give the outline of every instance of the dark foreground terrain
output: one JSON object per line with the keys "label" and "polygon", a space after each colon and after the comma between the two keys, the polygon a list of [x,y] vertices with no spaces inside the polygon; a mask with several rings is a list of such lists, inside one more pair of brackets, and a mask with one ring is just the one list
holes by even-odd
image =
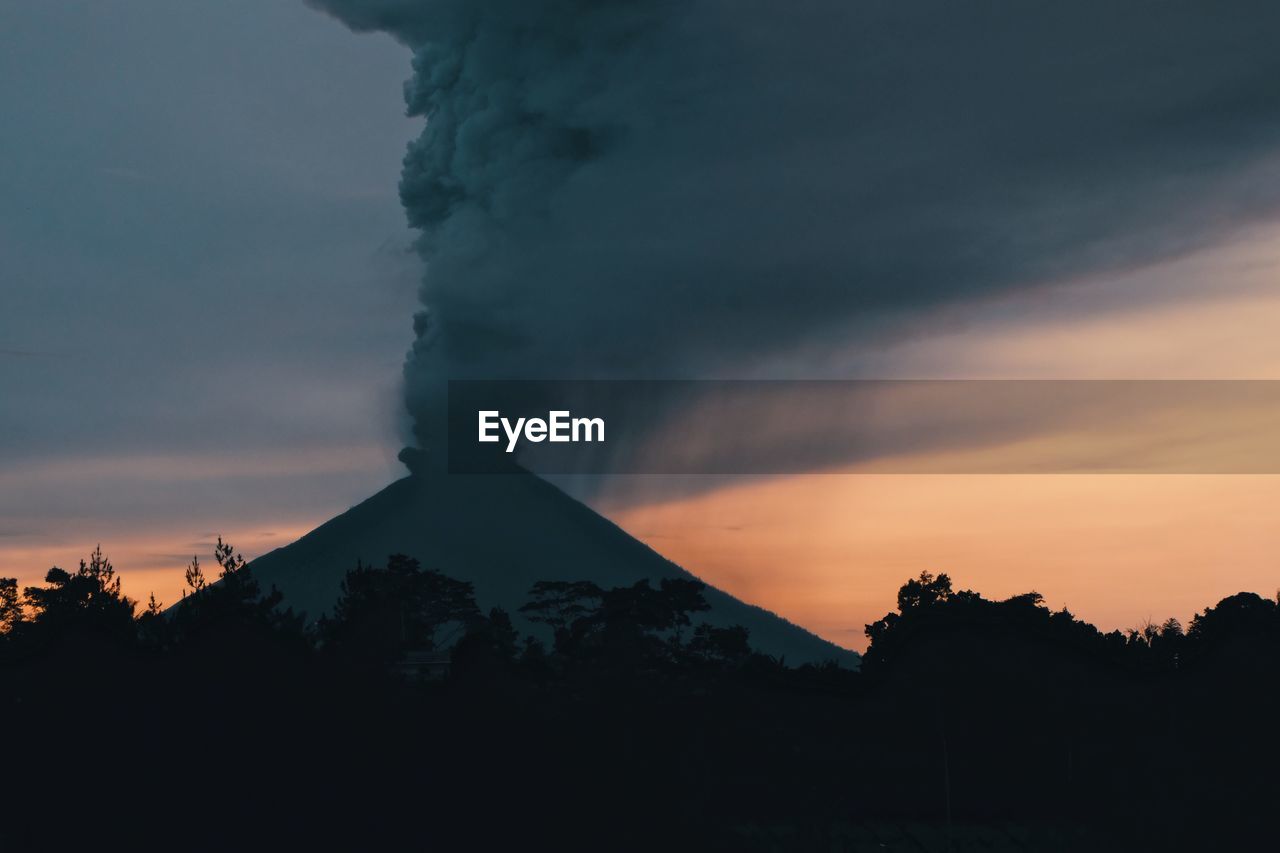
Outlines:
{"label": "dark foreground terrain", "polygon": [[0,708],[5,850],[89,840],[98,847],[143,846],[305,849],[1095,850],[1276,849],[1271,821],[1278,796],[1280,616],[1275,600],[1243,592],[1206,609],[1186,629],[1174,622],[1111,635],[1045,606],[1034,593],[995,603],[928,574],[903,585],[895,612],[867,628],[871,643],[860,673],[830,665],[790,668],[750,650],[745,631],[696,624],[704,603],[699,583],[682,579],[612,588],[557,580],[533,585],[521,617],[546,627],[555,642],[529,641],[503,610],[480,611],[469,586],[400,556],[349,572],[331,616],[310,627],[259,586],[230,548],[220,547],[215,572],[192,566],[187,598],[167,614],[153,603],[138,615],[99,553],[75,571],[52,570],[41,588],[0,581]]}

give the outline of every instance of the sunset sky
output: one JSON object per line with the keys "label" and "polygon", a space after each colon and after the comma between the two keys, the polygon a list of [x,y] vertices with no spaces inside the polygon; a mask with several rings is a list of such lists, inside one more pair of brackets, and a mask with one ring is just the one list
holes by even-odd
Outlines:
{"label": "sunset sky", "polygon": [[[0,4],[0,102],[5,108],[0,177],[0,574],[35,583],[51,565],[71,566],[99,542],[121,571],[129,595],[177,599],[185,563],[222,535],[251,557],[287,543],[405,473],[395,455],[425,429],[412,423],[426,367],[403,370],[424,271],[397,187],[406,145],[423,131],[423,118],[405,116],[402,86],[412,73],[409,50],[384,34],[358,36],[300,1]],[[635,144],[519,185],[500,170],[546,162],[545,155],[511,164],[494,155],[502,210],[513,210],[510,243],[473,269],[470,240],[508,222],[436,221],[407,200],[415,225],[444,246],[422,292],[446,308],[441,362],[478,375],[534,351],[545,373],[598,351],[601,364],[648,375],[1000,379],[1280,379],[1280,220],[1274,209],[1280,169],[1280,110],[1254,84],[1275,80],[1268,57],[1250,65],[1250,37],[1225,25],[1205,35],[1204,52],[1159,80],[1132,73],[1116,95],[1104,72],[1128,73],[1126,53],[1107,39],[1091,75],[1059,81],[1050,61],[1036,81],[1067,110],[1077,101],[1129,117],[1134,102],[1152,106],[1116,138],[1087,127],[1065,142],[1053,117],[1029,106],[1028,131],[982,124],[1025,96],[994,67],[974,65],[957,93],[996,92],[968,117],[945,115],[956,136],[933,161],[927,145],[893,146],[895,138],[936,138],[943,98],[926,72],[902,80],[905,107],[823,91],[798,104],[766,86],[759,117],[739,108],[725,133],[794,122],[721,158],[714,116],[635,125]],[[621,477],[592,502],[628,531],[709,582],[849,648],[863,649],[862,627],[891,608],[900,582],[924,570],[949,573],[959,586],[1001,597],[1031,590],[1106,629],[1181,618],[1242,589],[1272,596],[1280,585],[1280,475],[903,475],[869,466],[734,483],[691,496]],[[904,279],[860,297],[833,296],[848,269],[872,277],[900,268]],[[669,174],[677,150],[697,150],[669,195],[646,191],[652,174]],[[689,282],[704,280],[721,245],[729,288],[694,299]],[[569,89],[585,123],[617,109],[604,94]],[[520,275],[558,277],[560,263],[582,278],[522,298]],[[637,221],[666,204],[709,214],[677,216],[636,238]],[[765,53],[797,50],[769,40],[742,15],[733,32]],[[550,224],[523,225],[524,195],[549,194]],[[719,74],[671,48],[670,79],[693,67],[709,90]],[[1198,28],[1190,11],[1156,35],[1171,45]],[[336,1],[318,3],[357,29],[377,28]],[[844,56],[834,38],[799,74],[821,78],[821,55]],[[541,329],[556,342],[536,349],[513,330]],[[1020,143],[1044,156],[1004,157],[996,142]],[[592,218],[602,199],[622,197],[628,210]],[[670,335],[662,356],[636,361],[658,334]],[[872,209],[831,223],[847,197]],[[618,264],[616,295],[599,296],[609,263]],[[586,234],[610,252],[570,246],[566,234]],[[735,223],[710,214],[771,204]],[[700,207],[705,196],[742,185],[741,196]],[[778,163],[777,180],[735,174]],[[472,268],[479,283],[469,292],[450,282]],[[1116,21],[1115,44],[1141,21]],[[1060,154],[1069,141],[1094,158]],[[539,96],[557,103],[558,77]],[[885,137],[860,130],[871,115]],[[499,317],[479,332],[475,317]],[[927,121],[910,104],[931,104]]]}

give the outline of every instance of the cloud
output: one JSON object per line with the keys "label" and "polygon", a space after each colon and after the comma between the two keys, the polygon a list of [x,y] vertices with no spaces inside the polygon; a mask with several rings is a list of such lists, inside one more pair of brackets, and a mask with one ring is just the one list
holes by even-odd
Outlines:
{"label": "cloud", "polygon": [[51,353],[5,348],[0,348],[0,357],[8,358],[23,359],[48,357],[52,355]]}
{"label": "cloud", "polygon": [[405,88],[409,112],[429,120],[406,154],[399,191],[427,262],[415,343],[406,367],[407,400],[423,444],[432,443],[443,377],[738,377],[805,373],[787,353],[838,351],[853,341],[893,334],[902,318],[936,306],[1182,254],[1274,212],[1275,147],[1280,139],[1280,9],[1258,0],[1057,4],[718,0],[651,2],[567,0],[435,0],[427,2],[312,0],[356,30],[386,30],[414,49],[414,75]]}
{"label": "cloud", "polygon": [[[6,46],[0,53],[0,102],[5,103],[5,131],[0,136],[0,203],[0,530],[0,575],[36,580],[51,564],[72,565],[99,540],[125,573],[152,551],[168,553],[200,530],[216,529],[244,548],[264,525],[302,533],[397,477],[399,381],[421,262],[393,251],[412,240],[395,192],[398,156],[420,123],[404,119],[397,87],[408,69],[407,57],[388,39],[357,39],[301,4],[234,0],[216,4],[65,2],[2,5]],[[182,562],[169,566],[180,585]]]}

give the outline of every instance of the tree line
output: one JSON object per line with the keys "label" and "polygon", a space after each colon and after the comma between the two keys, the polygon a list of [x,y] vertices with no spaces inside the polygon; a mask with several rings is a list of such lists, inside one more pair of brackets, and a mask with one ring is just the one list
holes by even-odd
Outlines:
{"label": "tree line", "polygon": [[[263,590],[235,548],[218,540],[210,570],[193,558],[182,599],[166,611],[153,597],[143,607],[123,594],[117,572],[99,547],[73,571],[53,568],[38,587],[0,578],[0,716],[5,764],[24,784],[9,806],[113,810],[105,790],[146,797],[154,814],[189,827],[209,802],[222,822],[199,824],[205,833],[251,824],[287,827],[292,840],[421,843],[477,849],[492,845],[600,849],[1201,849],[1259,842],[1279,791],[1280,603],[1254,593],[1235,594],[1198,613],[1185,628],[1176,619],[1105,633],[1032,592],[997,601],[955,586],[948,575],[923,573],[901,585],[895,610],[865,628],[869,644],[858,673],[832,665],[793,667],[752,650],[746,629],[709,625],[701,583],[673,578],[608,589],[577,579],[535,583],[518,615],[479,607],[472,586],[400,555],[349,570],[334,608],[316,621],[292,611],[276,589]],[[81,821],[39,822],[42,833],[69,831]],[[96,796],[52,797],[67,787]]]}

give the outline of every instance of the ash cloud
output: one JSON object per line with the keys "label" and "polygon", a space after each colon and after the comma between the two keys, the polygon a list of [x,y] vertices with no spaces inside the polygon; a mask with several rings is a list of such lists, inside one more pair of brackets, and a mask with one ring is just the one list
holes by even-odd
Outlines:
{"label": "ash cloud", "polygon": [[683,0],[309,0],[356,30],[386,30],[414,50],[413,75],[404,88],[409,111],[428,122],[405,156],[400,193],[427,266],[413,348],[406,362],[406,399],[420,445],[434,444],[444,378],[814,378],[854,366],[811,366],[787,356],[894,334],[903,318],[935,306],[1177,255],[1275,212],[1275,150],[1280,141],[1280,7],[1258,0],[1037,4],[1011,2]]}

